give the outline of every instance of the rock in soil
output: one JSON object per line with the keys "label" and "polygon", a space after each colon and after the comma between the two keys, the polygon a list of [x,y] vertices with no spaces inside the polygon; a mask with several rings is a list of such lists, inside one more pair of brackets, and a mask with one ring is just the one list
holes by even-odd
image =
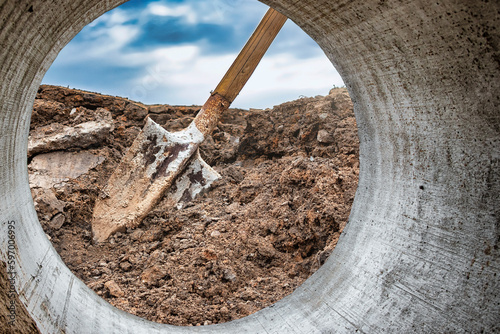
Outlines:
{"label": "rock in soil", "polygon": [[[106,109],[100,108],[96,111],[96,115],[102,115],[98,121],[90,121],[78,124],[71,127],[63,125],[59,123],[52,123],[42,127],[36,128],[36,130],[30,132],[28,143],[28,157],[41,153],[72,148],[86,148],[102,141],[104,137],[108,136],[110,131],[114,128],[110,113]],[[37,101],[38,106],[41,101]],[[75,119],[79,118],[76,115]]]}
{"label": "rock in soil", "polygon": [[[90,140],[73,140],[32,151],[29,168],[32,191],[40,222],[54,246],[70,269],[95,292],[120,309],[153,321],[178,325],[199,325],[225,322],[243,317],[272,304],[289,294],[322,265],[328,259],[347,221],[357,185],[359,166],[359,147],[352,103],[345,88],[335,88],[327,95],[287,102],[266,110],[250,110],[232,109],[225,113],[213,134],[201,147],[201,156],[223,176],[211,190],[178,210],[162,200],[137,228],[113,235],[105,244],[92,245],[91,221],[93,205],[124,153],[141,129],[147,115],[170,131],[182,129],[194,118],[200,106],[145,105],[127,99],[53,86],[40,86],[34,106],[30,136],[37,139],[42,132],[52,139],[56,133],[69,133],[70,138],[82,138],[81,124],[107,121],[105,129]],[[50,135],[46,129],[55,129]],[[51,160],[49,154],[58,156]],[[59,162],[50,167],[53,160]]]}

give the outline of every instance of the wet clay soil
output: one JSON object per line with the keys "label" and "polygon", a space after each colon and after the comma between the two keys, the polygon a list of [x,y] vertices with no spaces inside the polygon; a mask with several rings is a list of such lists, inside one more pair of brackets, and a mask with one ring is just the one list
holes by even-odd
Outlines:
{"label": "wet clay soil", "polygon": [[[200,325],[225,322],[243,317],[276,302],[293,291],[326,261],[346,224],[357,185],[359,165],[358,161],[359,147],[352,103],[345,88],[335,88],[325,97],[303,98],[264,110],[229,109],[210,139],[202,145],[201,156],[223,176],[210,191],[179,210],[161,202],[144,220],[138,228],[114,235],[105,244],[92,244],[91,225],[92,209],[96,198],[123,155],[141,129],[147,115],[170,131],[180,130],[188,125],[200,108],[195,106],[144,105],[126,99],[52,86],[41,86],[34,106],[30,138],[53,136],[63,128],[70,131],[91,122],[97,128],[95,137],[76,138],[66,144],[52,143],[32,151],[28,159],[32,192],[40,221],[46,233],[68,267],[96,293],[118,308],[149,320],[178,325]],[[65,170],[65,164],[53,161],[71,161],[71,170]]]}

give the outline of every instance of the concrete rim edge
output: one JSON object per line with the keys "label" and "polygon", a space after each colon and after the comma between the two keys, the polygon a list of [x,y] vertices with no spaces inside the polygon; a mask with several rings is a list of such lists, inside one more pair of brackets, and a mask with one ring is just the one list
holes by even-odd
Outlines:
{"label": "concrete rim edge", "polygon": [[280,0],[264,1],[291,17],[321,45],[344,78],[355,104],[361,144],[361,165],[360,182],[349,224],[337,248],[325,265],[297,291],[274,306],[234,322],[198,328],[186,328],[155,324],[114,309],[93,293],[70,273],[45,237],[38,223],[29,191],[25,158],[30,109],[41,77],[63,45],[87,23],[123,1],[63,1],[58,6],[34,1],[34,12],[27,11],[20,2],[8,0],[0,8],[1,25],[0,40],[0,69],[3,79],[0,89],[2,135],[0,139],[1,259],[6,260],[7,222],[16,220],[18,287],[21,298],[43,333],[65,332],[224,333],[245,332],[249,333],[370,332],[396,331],[401,332],[472,332],[500,330],[495,318],[500,312],[498,244],[500,240],[499,214],[500,116],[497,109],[500,104],[499,31],[499,5],[480,1],[346,1],[311,0],[299,2]]}

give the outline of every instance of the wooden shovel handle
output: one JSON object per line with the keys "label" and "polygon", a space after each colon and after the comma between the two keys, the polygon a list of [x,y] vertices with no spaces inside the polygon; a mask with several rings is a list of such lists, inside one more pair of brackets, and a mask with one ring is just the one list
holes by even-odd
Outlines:
{"label": "wooden shovel handle", "polygon": [[232,103],[253,73],[257,66],[282,27],[287,19],[287,17],[278,12],[274,9],[270,8],[265,15],[252,35],[214,91],[222,96],[231,103]]}
{"label": "wooden shovel handle", "polygon": [[209,135],[216,126],[221,115],[227,109],[237,96],[255,70],[264,55],[288,18],[270,7],[266,13],[254,32],[241,51],[212,94],[196,117],[195,122],[198,129],[205,135]]}

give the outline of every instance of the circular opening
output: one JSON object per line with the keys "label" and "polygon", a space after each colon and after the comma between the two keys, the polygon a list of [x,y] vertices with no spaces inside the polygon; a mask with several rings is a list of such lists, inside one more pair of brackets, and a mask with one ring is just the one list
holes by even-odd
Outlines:
{"label": "circular opening", "polygon": [[[61,87],[41,86],[35,102],[31,126],[29,160],[30,182],[40,222],[52,243],[70,269],[93,290],[116,307],[153,321],[181,325],[192,325],[218,323],[243,317],[271,304],[289,294],[317,269],[330,254],[347,219],[356,188],[358,171],[358,143],[352,105],[345,88],[332,89],[326,96],[302,98],[265,109],[231,109],[225,113],[216,130],[201,147],[201,156],[223,176],[211,190],[178,210],[162,200],[138,226],[113,235],[106,243],[92,244],[91,225],[93,206],[122,157],[142,128],[147,115],[170,132],[186,128],[200,107],[151,104],[144,102],[165,79],[154,80],[156,75],[164,73],[164,69],[150,73],[154,66],[145,69],[151,76],[142,76],[128,92],[143,102]],[[131,28],[132,23],[125,16],[135,8],[132,1],[107,14],[106,21],[91,24],[94,34],[100,25],[112,32]],[[167,17],[181,26],[179,22],[193,20],[193,7],[153,1],[156,18],[161,21]],[[286,40],[269,51],[271,61],[262,63],[252,79],[268,75],[267,67],[280,67]],[[221,16],[242,10],[227,3],[211,2]],[[231,54],[228,58],[220,77],[234,58]],[[70,44],[67,51],[75,55],[75,48]],[[254,27],[265,10],[253,21]],[[289,38],[292,33],[284,31],[283,36]],[[125,38],[118,34],[117,43]],[[184,50],[190,46],[175,45]],[[152,14],[151,8],[141,3]],[[131,45],[120,45],[121,50]]]}

